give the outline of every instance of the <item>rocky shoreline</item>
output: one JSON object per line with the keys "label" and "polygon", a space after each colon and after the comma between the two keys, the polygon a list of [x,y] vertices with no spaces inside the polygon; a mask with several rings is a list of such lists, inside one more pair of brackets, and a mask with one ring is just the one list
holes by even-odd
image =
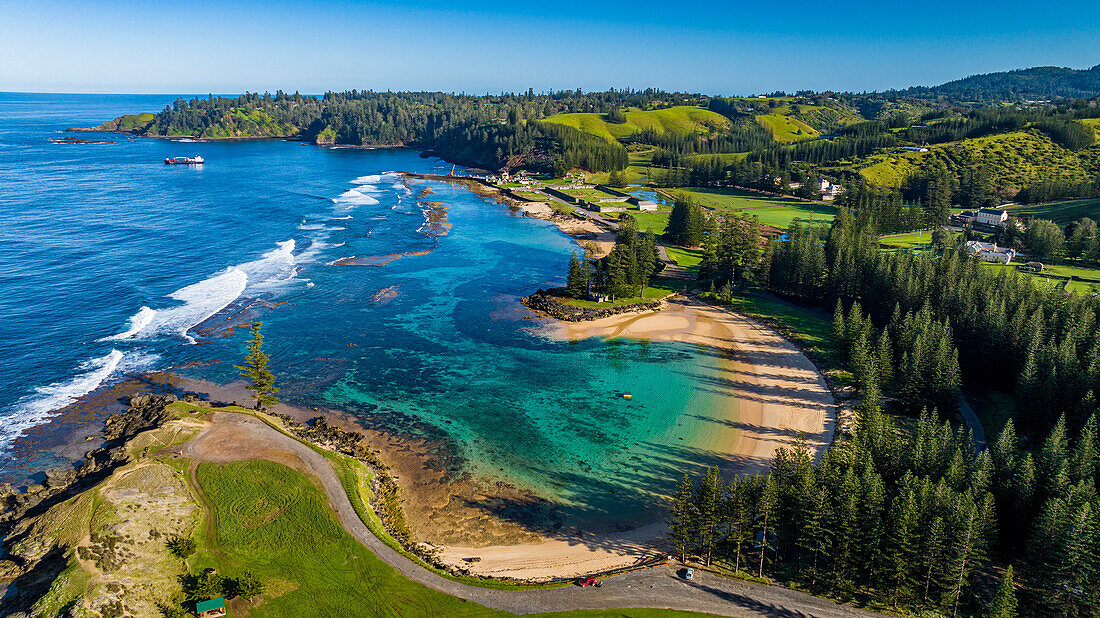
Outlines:
{"label": "rocky shoreline", "polygon": [[664,305],[664,300],[649,301],[603,308],[579,307],[561,302],[555,290],[547,290],[539,289],[534,293],[521,299],[521,303],[531,309],[545,316],[564,321],[575,322],[591,321],[619,314],[647,311],[659,311]]}
{"label": "rocky shoreline", "polygon": [[45,483],[28,485],[23,493],[15,490],[10,483],[0,483],[0,537],[7,533],[12,523],[35,512],[41,512],[97,484],[129,459],[125,446],[128,440],[140,433],[159,426],[170,418],[165,408],[178,400],[205,407],[211,405],[195,394],[189,393],[180,398],[172,394],[144,394],[131,397],[127,411],[107,417],[102,433],[105,445],[88,451],[80,464],[74,467],[56,467],[45,471]]}

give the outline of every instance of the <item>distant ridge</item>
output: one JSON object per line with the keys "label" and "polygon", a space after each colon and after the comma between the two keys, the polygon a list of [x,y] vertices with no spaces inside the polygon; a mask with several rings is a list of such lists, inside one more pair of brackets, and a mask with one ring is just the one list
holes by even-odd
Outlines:
{"label": "distant ridge", "polygon": [[941,98],[956,101],[974,101],[978,102],[999,101],[1043,100],[1065,98],[1088,98],[1100,95],[1100,64],[1089,69],[1078,70],[1061,67],[1037,67],[975,75],[931,87],[917,86],[895,92],[902,95],[923,98]]}

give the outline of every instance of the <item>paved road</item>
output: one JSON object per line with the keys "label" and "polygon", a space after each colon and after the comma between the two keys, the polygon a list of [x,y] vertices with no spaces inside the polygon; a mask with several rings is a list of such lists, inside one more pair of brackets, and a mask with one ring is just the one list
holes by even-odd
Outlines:
{"label": "paved road", "polygon": [[255,417],[219,411],[211,416],[212,424],[183,448],[187,455],[202,461],[228,461],[259,458],[272,460],[305,472],[311,472],[320,480],[331,505],[344,528],[385,562],[409,578],[436,590],[490,607],[518,614],[549,612],[577,609],[646,608],[673,609],[740,617],[774,616],[794,618],[812,617],[839,618],[878,616],[874,613],[837,604],[831,601],[779,587],[762,585],[720,577],[697,570],[694,581],[688,582],[677,576],[675,567],[663,566],[634,572],[606,579],[600,588],[573,587],[526,591],[494,590],[458,583],[425,570],[380,541],[360,520],[335,473],[324,457],[297,440],[276,431]]}
{"label": "paved road", "polygon": [[685,280],[694,280],[694,277],[684,268],[674,263],[668,255],[666,247],[662,244],[658,244],[657,249],[660,259],[665,263],[665,267],[661,272],[661,276]]}
{"label": "paved road", "polygon": [[959,409],[967,427],[972,433],[973,443],[975,450],[979,452],[985,448],[987,444],[987,436],[984,427],[968,401],[964,392],[959,398]]}

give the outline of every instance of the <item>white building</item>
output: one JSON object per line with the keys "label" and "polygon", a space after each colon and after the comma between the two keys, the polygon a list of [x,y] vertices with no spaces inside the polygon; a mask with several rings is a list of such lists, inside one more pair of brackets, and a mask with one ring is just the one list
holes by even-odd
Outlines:
{"label": "white building", "polygon": [[842,191],[842,186],[832,183],[828,180],[823,178],[818,180],[817,184],[820,195],[820,199],[824,201],[831,201],[836,199]]}
{"label": "white building", "polygon": [[637,203],[638,210],[645,212],[652,212],[658,210],[658,203],[648,200],[639,200]]}
{"label": "white building", "polygon": [[982,208],[975,213],[974,222],[978,224],[994,227],[998,227],[1004,224],[1008,219],[1008,214],[1006,210],[1000,209],[992,209]]}
{"label": "white building", "polygon": [[986,243],[974,240],[965,243],[964,248],[968,254],[973,255],[986,262],[999,262],[1005,264],[1009,264],[1012,258],[1016,256],[1016,251],[1012,249],[999,247],[994,243]]}

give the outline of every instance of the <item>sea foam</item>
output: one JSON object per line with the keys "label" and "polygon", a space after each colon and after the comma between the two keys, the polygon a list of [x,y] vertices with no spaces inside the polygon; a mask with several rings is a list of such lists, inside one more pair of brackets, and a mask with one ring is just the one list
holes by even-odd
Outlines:
{"label": "sea foam", "polygon": [[124,357],[124,353],[113,348],[107,355],[89,360],[80,365],[74,377],[35,389],[35,394],[26,397],[17,402],[12,413],[0,419],[0,450],[6,450],[26,429],[45,422],[54,411],[69,405],[97,388],[118,368]]}
{"label": "sea foam", "polygon": [[361,189],[351,189],[343,193],[338,197],[333,200],[338,204],[344,204],[350,207],[366,205],[374,205],[379,204],[379,200],[371,196],[364,193]]}
{"label": "sea foam", "polygon": [[129,318],[129,327],[127,330],[117,334],[96,340],[100,342],[107,341],[117,341],[130,339],[134,338],[148,327],[156,316],[157,311],[147,306],[143,306],[138,312]]}

